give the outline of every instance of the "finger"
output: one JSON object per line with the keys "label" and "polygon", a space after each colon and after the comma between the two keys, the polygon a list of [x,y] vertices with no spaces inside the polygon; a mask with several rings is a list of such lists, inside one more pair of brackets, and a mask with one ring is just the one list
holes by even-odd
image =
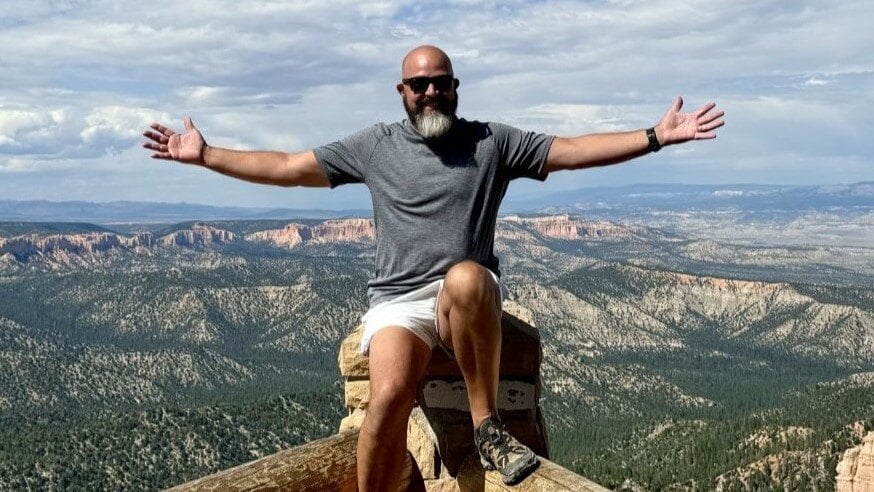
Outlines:
{"label": "finger", "polygon": [[172,160],[172,156],[168,153],[155,153],[150,156],[155,159],[166,160]]}
{"label": "finger", "polygon": [[696,133],[695,138],[696,140],[707,139],[712,139],[716,138],[716,133],[711,131],[712,132],[702,132]]}
{"label": "finger", "polygon": [[700,132],[708,132],[720,127],[724,125],[724,120],[718,120],[705,124],[700,124],[698,130]]}
{"label": "finger", "polygon": [[699,117],[704,114],[708,112],[716,106],[716,102],[709,102],[701,107],[697,110],[694,113],[696,117]]}
{"label": "finger", "polygon": [[717,112],[706,114],[698,118],[699,124],[704,124],[709,123],[725,115],[723,111],[717,111]]}
{"label": "finger", "polygon": [[187,131],[192,131],[196,130],[192,121],[190,117],[186,116],[185,118],[184,116],[183,122]]}
{"label": "finger", "polygon": [[143,136],[144,136],[153,140],[159,143],[166,144],[169,140],[169,138],[165,136],[151,131],[143,132]]}
{"label": "finger", "polygon": [[164,135],[168,137],[173,135],[175,132],[168,128],[156,122],[151,125],[151,127]]}
{"label": "finger", "polygon": [[671,108],[671,111],[675,112],[679,112],[681,109],[683,105],[683,100],[681,96],[678,96],[675,100]]}
{"label": "finger", "polygon": [[168,150],[167,145],[158,144],[150,142],[142,143],[142,147],[150,150],[154,150],[160,152],[168,152]]}

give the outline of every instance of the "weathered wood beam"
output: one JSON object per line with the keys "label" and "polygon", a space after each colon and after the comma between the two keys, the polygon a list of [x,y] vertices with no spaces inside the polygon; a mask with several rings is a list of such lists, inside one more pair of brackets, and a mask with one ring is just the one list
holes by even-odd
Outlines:
{"label": "weathered wood beam", "polygon": [[609,490],[596,483],[541,457],[539,467],[529,476],[520,483],[513,486],[504,485],[498,472],[487,472],[482,469],[477,452],[472,452],[465,459],[457,477],[457,483],[460,491],[515,491],[520,492],[541,491],[596,492],[609,492]]}
{"label": "weathered wood beam", "polygon": [[[355,430],[339,434],[307,443],[290,449],[171,488],[170,491],[227,491],[231,492],[246,491],[355,491],[357,487],[356,458],[356,451],[359,432]],[[412,474],[417,476],[418,470],[414,470],[411,457],[408,453],[402,476],[402,490],[408,489]],[[421,477],[416,484],[421,486]]]}

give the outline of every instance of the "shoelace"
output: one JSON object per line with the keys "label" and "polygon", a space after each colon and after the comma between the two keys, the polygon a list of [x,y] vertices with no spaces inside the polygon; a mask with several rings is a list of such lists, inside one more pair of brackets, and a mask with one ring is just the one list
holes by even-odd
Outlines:
{"label": "shoelace", "polygon": [[501,431],[502,429],[497,426],[495,426],[489,433],[489,442],[498,450],[499,454],[510,454],[515,451],[509,440],[502,435]]}

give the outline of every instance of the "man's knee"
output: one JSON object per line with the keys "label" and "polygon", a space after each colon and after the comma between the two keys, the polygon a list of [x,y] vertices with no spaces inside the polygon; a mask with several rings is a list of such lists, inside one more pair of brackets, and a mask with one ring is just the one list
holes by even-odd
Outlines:
{"label": "man's knee", "polygon": [[368,414],[373,414],[379,416],[380,420],[394,416],[402,418],[405,422],[415,403],[416,386],[416,382],[410,382],[397,379],[390,379],[383,381],[370,381],[370,400],[368,406]]}
{"label": "man's knee", "polygon": [[473,261],[463,261],[450,268],[445,277],[443,287],[451,302],[456,305],[469,303],[480,305],[484,302],[494,301],[498,299],[497,285],[488,269]]}

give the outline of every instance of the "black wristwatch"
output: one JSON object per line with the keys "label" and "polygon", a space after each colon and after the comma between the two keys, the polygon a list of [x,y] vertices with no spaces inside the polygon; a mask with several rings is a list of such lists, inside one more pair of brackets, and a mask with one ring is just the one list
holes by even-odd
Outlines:
{"label": "black wristwatch", "polygon": [[646,129],[646,135],[648,139],[649,144],[647,149],[652,152],[658,152],[662,147],[657,138],[655,132],[654,128],[650,128]]}

